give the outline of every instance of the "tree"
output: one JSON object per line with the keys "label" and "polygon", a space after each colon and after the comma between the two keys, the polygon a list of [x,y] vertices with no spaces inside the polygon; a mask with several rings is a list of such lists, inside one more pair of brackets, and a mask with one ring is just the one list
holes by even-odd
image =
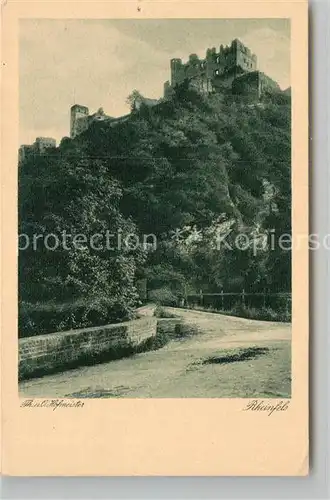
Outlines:
{"label": "tree", "polygon": [[19,183],[19,230],[30,242],[29,247],[19,252],[19,267],[20,301],[32,303],[50,301],[58,303],[84,301],[88,310],[94,305],[99,308],[101,303],[103,321],[120,320],[129,317],[138,300],[135,284],[135,274],[137,266],[141,266],[146,255],[143,248],[125,244],[126,239],[137,241],[138,236],[135,224],[121,213],[119,207],[122,192],[118,183],[109,173],[106,165],[101,160],[94,160],[82,154],[69,160],[59,155],[55,157],[37,157],[21,167]]}
{"label": "tree", "polygon": [[143,101],[143,97],[141,93],[138,90],[134,89],[128,97],[127,96],[126,102],[130,107],[130,108],[132,111],[136,109],[137,102],[141,102]]}

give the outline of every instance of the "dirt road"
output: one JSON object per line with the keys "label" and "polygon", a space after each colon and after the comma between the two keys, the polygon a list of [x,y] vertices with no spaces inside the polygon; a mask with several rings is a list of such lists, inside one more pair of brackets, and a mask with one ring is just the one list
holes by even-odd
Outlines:
{"label": "dirt road", "polygon": [[[129,398],[144,397],[164,398],[173,397],[289,397],[291,389],[291,324],[256,321],[197,311],[169,309],[183,317],[186,322],[196,324],[200,329],[200,334],[190,338],[172,341],[160,350],[139,354],[132,357],[91,367],[86,367],[20,383],[20,392],[22,396],[41,397],[125,397]],[[150,308],[146,308],[143,314],[150,314]]]}

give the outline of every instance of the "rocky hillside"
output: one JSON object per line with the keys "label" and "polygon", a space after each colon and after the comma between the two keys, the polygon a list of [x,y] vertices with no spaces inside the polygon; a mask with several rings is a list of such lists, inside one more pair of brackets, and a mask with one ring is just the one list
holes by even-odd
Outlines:
{"label": "rocky hillside", "polygon": [[291,98],[286,92],[267,96],[260,103],[247,103],[231,96],[215,94],[207,97],[181,85],[172,99],[151,108],[144,105],[126,121],[113,127],[107,122],[98,123],[75,139],[64,138],[54,154],[29,160],[20,167],[20,232],[58,232],[65,228],[76,233],[101,232],[110,227],[112,233],[119,228],[138,235],[153,233],[157,238],[157,248],[146,252],[140,249],[112,254],[87,250],[20,252],[21,299],[28,302],[54,298],[65,301],[69,297],[111,296],[112,306],[119,316],[132,307],[136,298],[133,285],[137,278],[147,277],[149,289],[164,290],[179,297],[188,289],[218,290],[220,285],[230,289],[243,287],[255,290],[266,286],[275,291],[290,290],[290,254],[277,248],[273,251],[265,250],[254,255],[251,246],[246,250],[225,247],[215,248],[212,236],[221,225],[231,220],[229,240],[233,242],[242,230],[252,238],[270,234],[288,233],[291,229]]}

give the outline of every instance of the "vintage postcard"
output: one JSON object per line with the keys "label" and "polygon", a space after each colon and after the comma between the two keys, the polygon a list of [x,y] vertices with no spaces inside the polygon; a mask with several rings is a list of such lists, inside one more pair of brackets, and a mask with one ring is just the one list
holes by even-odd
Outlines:
{"label": "vintage postcard", "polygon": [[308,148],[307,7],[306,1],[178,2],[9,2],[3,6],[2,108],[3,112],[2,156],[3,306],[2,329],[2,468],[5,475],[308,475]]}

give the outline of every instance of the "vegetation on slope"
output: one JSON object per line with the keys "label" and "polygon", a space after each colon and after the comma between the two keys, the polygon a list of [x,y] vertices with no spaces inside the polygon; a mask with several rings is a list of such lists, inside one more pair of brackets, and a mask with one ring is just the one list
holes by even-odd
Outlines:
{"label": "vegetation on slope", "polygon": [[[59,324],[58,329],[129,318],[137,301],[136,279],[147,278],[148,288],[156,293],[170,295],[176,300],[191,290],[202,289],[212,291],[224,287],[228,290],[244,289],[256,291],[266,287],[272,291],[290,291],[291,263],[290,252],[275,248],[256,252],[251,242],[271,235],[274,243],[282,233],[291,233],[291,133],[290,126],[291,104],[290,96],[280,93],[269,96],[259,104],[248,104],[230,96],[222,95],[203,96],[181,85],[172,101],[163,102],[152,108],[144,106],[126,121],[115,126],[108,122],[98,123],[73,141],[64,137],[59,148],[50,155],[29,159],[20,168],[19,191],[19,232],[29,235],[67,232],[71,234],[122,233],[122,240],[129,234],[141,239],[143,234],[155,234],[158,248],[121,248],[94,250],[89,247],[49,251],[39,244],[37,251],[31,248],[20,252],[19,266],[21,312],[32,304],[57,303],[83,303],[82,312],[68,317],[65,325]],[[237,238],[244,231],[250,242],[247,248],[237,248]],[[219,230],[229,232],[224,245],[217,238]]]}

